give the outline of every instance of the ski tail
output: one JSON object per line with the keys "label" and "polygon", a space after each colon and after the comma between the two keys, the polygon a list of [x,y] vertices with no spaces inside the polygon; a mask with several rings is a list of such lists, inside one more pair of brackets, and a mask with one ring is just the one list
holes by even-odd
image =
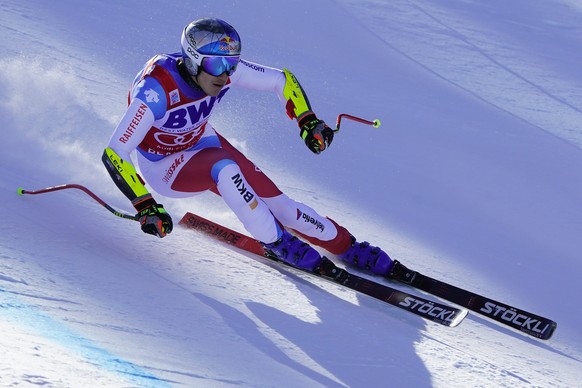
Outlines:
{"label": "ski tail", "polygon": [[262,245],[257,240],[237,231],[230,229],[193,213],[187,212],[180,221],[179,224],[191,229],[201,232],[214,239],[234,246],[247,252],[262,256],[265,256],[265,251]]}

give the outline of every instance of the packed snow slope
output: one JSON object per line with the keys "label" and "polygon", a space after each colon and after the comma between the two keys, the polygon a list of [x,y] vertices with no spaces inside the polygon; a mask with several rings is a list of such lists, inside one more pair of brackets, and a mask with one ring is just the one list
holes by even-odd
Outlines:
{"label": "packed snow slope", "polygon": [[[2,134],[0,201],[4,206],[0,244],[0,386],[261,386],[439,387],[518,386],[563,387],[582,386],[582,310],[577,299],[582,295],[582,130],[582,4],[569,0],[458,0],[180,1],[61,0],[57,2],[6,0],[0,6],[0,119]],[[145,235],[134,222],[116,218],[81,192],[72,190],[36,196],[17,196],[17,186],[34,189],[65,183],[85,184],[116,208],[129,212],[131,207],[106,174],[99,157],[125,107],[127,90],[135,73],[155,53],[177,51],[181,30],[193,19],[212,15],[231,22],[242,35],[244,58],[268,65],[289,68],[297,75],[318,115],[332,124],[341,112],[383,121],[378,129],[346,121],[330,149],[318,157],[309,153],[275,95],[233,89],[212,122],[291,195],[346,225],[355,236],[382,246],[394,258],[435,277],[556,320],[559,326],[551,341],[537,341],[472,314],[457,329],[444,328],[340,288],[266,264],[179,227],[165,240]],[[188,210],[241,230],[241,226],[217,196],[206,194],[180,202],[157,196],[177,221]]]}

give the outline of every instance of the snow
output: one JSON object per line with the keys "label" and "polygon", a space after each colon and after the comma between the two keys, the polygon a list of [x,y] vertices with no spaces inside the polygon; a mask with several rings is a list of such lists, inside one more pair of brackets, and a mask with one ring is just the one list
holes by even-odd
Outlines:
{"label": "snow", "polygon": [[[261,386],[568,387],[581,386],[582,368],[582,310],[576,298],[582,294],[580,252],[582,248],[582,103],[581,90],[582,3],[576,0],[514,1],[431,0],[209,1],[165,1],[162,10],[154,1],[74,1],[6,0],[0,6],[0,120],[3,136],[0,158],[0,201],[4,206],[0,251],[0,386]],[[295,72],[319,116],[332,124],[341,112],[382,121],[378,129],[346,121],[329,151],[313,156],[300,141],[295,124],[288,120],[274,95],[233,90],[213,119],[214,124],[291,195],[346,225],[354,235],[384,247],[394,258],[435,277],[558,321],[558,328],[550,341],[535,340],[472,313],[457,329],[441,327],[336,286],[263,263],[180,227],[165,240],[144,235],[134,223],[114,217],[80,191],[70,190],[35,196],[17,196],[16,188],[36,189],[66,183],[84,184],[116,208],[129,212],[130,206],[108,177],[100,161],[102,150],[125,108],[127,89],[135,73],[154,53],[176,51],[182,28],[194,18],[218,16],[233,24],[242,36],[245,58]],[[160,198],[177,221],[189,210],[241,231],[241,226],[217,196],[205,194],[185,201]]]}

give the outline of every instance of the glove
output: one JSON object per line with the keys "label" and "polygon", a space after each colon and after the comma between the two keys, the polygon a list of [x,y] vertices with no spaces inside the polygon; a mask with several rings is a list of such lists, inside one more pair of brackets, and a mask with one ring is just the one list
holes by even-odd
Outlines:
{"label": "glove", "polygon": [[323,121],[318,119],[314,113],[310,112],[299,119],[298,124],[300,128],[300,135],[309,149],[317,155],[331,145],[334,135],[334,131]]}
{"label": "glove", "polygon": [[157,204],[150,194],[147,194],[133,201],[134,205],[138,211],[137,216],[141,225],[141,228],[144,233],[155,235],[161,238],[171,233],[173,227],[173,223],[170,215],[167,213],[162,204]]}

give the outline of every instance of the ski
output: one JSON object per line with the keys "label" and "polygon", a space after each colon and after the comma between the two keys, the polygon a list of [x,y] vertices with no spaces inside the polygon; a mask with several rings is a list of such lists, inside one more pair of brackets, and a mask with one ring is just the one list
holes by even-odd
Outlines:
{"label": "ski", "polygon": [[554,332],[557,326],[555,321],[526,311],[455,286],[409,269],[396,260],[391,273],[387,278],[398,281],[468,309],[502,324],[539,339],[548,340]]}
{"label": "ski", "polygon": [[292,266],[266,253],[262,246],[257,240],[228,228],[215,223],[200,216],[187,212],[180,221],[180,225],[203,233],[215,239],[232,245],[248,252],[276,262],[289,268],[316,276],[356,291],[419,316],[432,322],[451,327],[458,326],[469,313],[466,309],[458,308],[442,303],[434,301],[361,277],[335,265],[330,259],[324,257],[319,267],[313,272],[302,270]]}

